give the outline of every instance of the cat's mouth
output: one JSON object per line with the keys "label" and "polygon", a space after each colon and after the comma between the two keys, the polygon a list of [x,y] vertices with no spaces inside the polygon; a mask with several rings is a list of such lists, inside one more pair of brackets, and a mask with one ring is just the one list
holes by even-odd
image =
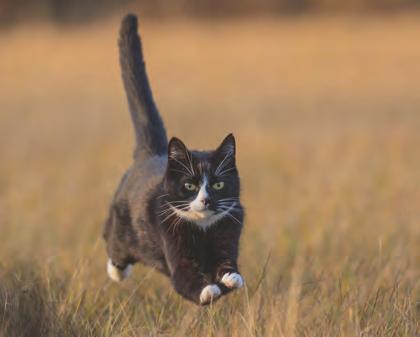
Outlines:
{"label": "cat's mouth", "polygon": [[191,220],[194,221],[207,219],[216,214],[217,214],[217,212],[211,209],[207,208],[199,209],[195,209],[191,206],[187,208],[189,209],[183,210],[181,210],[172,206],[171,206],[174,212],[179,216],[185,219]]}
{"label": "cat's mouth", "polygon": [[204,219],[209,217],[215,214],[216,212],[212,210],[208,209],[204,209],[202,210],[192,210],[189,212],[188,213],[192,214],[191,215],[197,219]]}

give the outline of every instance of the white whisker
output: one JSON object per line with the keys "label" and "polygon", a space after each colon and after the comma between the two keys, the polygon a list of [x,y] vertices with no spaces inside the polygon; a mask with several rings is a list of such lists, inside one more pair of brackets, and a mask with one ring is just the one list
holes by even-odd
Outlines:
{"label": "white whisker", "polygon": [[234,204],[238,203],[238,200],[234,199],[230,200],[228,200],[218,201],[217,204]]}
{"label": "white whisker", "polygon": [[170,205],[169,204],[168,208],[161,211],[156,214],[161,215],[162,215],[174,210],[173,208],[180,210],[185,210],[189,208],[189,205],[178,205],[178,207],[177,207]]}
{"label": "white whisker", "polygon": [[215,175],[219,175],[220,171],[223,170],[224,166],[224,164],[227,158],[231,156],[234,153],[231,151],[229,151],[224,158],[219,164],[215,171]]}
{"label": "white whisker", "polygon": [[233,211],[240,212],[242,211],[242,207],[241,207],[234,202],[235,203],[227,204],[218,204],[218,208],[226,212],[227,211]]}
{"label": "white whisker", "polygon": [[175,161],[181,165],[181,166],[185,168],[191,177],[195,176],[194,175],[194,173],[184,164],[183,163],[172,156],[169,158]]}
{"label": "white whisker", "polygon": [[230,200],[238,201],[239,199],[239,197],[231,197],[227,198],[223,198],[218,200],[219,202],[222,201],[232,201]]}
{"label": "white whisker", "polygon": [[185,152],[187,153],[188,161],[189,161],[191,170],[194,176],[195,172],[193,167],[192,158],[190,156],[190,155],[189,151]]}
{"label": "white whisker", "polygon": [[174,205],[179,206],[187,205],[190,203],[186,201],[175,201],[169,202],[167,201],[162,205],[158,207],[161,208],[172,206],[176,206]]}
{"label": "white whisker", "polygon": [[174,234],[176,229],[181,221],[182,221],[182,218],[178,216],[178,218],[171,223],[168,227],[169,228],[167,229],[172,228],[172,233]]}
{"label": "white whisker", "polygon": [[164,220],[161,221],[161,223],[163,223],[173,216],[175,216],[179,217],[177,213],[176,214],[176,210],[180,211],[184,211],[188,209],[189,207],[189,205],[183,206],[179,208],[175,207],[171,205],[168,206],[170,207],[169,209],[164,211],[161,215],[161,216],[169,212],[170,214],[165,217]]}
{"label": "white whisker", "polygon": [[217,205],[221,208],[229,209],[230,208],[241,209],[240,207],[233,204],[219,204],[221,205]]}
{"label": "white whisker", "polygon": [[187,204],[190,202],[183,200],[179,200],[181,201],[170,201],[167,203],[172,204],[176,204],[183,203]]}
{"label": "white whisker", "polygon": [[227,215],[237,222],[238,224],[242,225],[242,223],[235,217],[229,212],[227,212],[226,215]]}
{"label": "white whisker", "polygon": [[238,207],[241,205],[237,202],[239,201],[232,200],[234,201],[226,201],[218,202],[217,205],[232,206]]}
{"label": "white whisker", "polygon": [[227,175],[226,173],[230,171],[235,169],[235,167],[230,167],[232,168],[228,168],[224,170],[223,171],[218,173],[217,175],[218,177],[222,177]]}
{"label": "white whisker", "polygon": [[228,199],[226,200],[220,200],[216,203],[230,203],[234,204],[235,203],[239,203],[239,200],[237,199]]}
{"label": "white whisker", "polygon": [[190,173],[182,170],[172,169],[169,170],[172,171],[180,173],[184,175],[191,176]]}
{"label": "white whisker", "polygon": [[175,212],[171,212],[168,216],[164,218],[165,219],[161,221],[162,224],[167,221],[167,220],[173,216],[177,216]]}
{"label": "white whisker", "polygon": [[242,211],[242,209],[236,208],[226,209],[222,209],[221,207],[221,211],[222,210],[225,212],[230,211],[228,212],[241,213]]}
{"label": "white whisker", "polygon": [[159,214],[160,216],[165,214],[173,210],[169,208],[167,209],[166,209],[160,212],[157,212],[158,216]]}

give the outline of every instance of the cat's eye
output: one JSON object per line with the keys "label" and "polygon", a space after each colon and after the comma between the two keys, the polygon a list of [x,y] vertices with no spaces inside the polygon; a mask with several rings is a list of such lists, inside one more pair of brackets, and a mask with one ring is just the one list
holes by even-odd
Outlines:
{"label": "cat's eye", "polygon": [[193,191],[197,190],[197,186],[191,183],[188,183],[188,182],[184,184],[185,189],[189,191]]}
{"label": "cat's eye", "polygon": [[220,182],[216,182],[215,185],[214,183],[212,187],[216,190],[221,190],[224,186],[224,182],[222,181],[218,181]]}

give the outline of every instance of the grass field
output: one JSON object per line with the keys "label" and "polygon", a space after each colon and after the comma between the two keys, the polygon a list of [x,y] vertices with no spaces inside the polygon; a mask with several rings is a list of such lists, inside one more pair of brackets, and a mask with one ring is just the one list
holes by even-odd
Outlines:
{"label": "grass field", "polygon": [[364,17],[360,18],[310,17],[204,22],[141,22],[147,64],[156,99],[170,134],[179,136],[193,148],[214,148],[226,133],[234,131],[238,144],[238,158],[247,217],[241,244],[240,265],[247,287],[207,308],[199,308],[176,296],[167,279],[144,266],[136,266],[133,277],[122,284],[111,283],[105,272],[106,256],[101,234],[108,204],[123,171],[130,163],[133,141],[132,131],[119,73],[116,44],[118,20],[76,28],[54,28],[47,25],[29,26],[0,32],[0,336],[125,336],[308,336],[419,336],[420,308],[420,22],[416,16]]}

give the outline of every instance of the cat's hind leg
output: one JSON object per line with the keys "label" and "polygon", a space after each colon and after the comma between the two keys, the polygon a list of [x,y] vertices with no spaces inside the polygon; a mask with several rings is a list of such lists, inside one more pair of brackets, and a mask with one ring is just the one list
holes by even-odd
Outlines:
{"label": "cat's hind leg", "polygon": [[134,230],[132,229],[131,222],[130,210],[127,204],[121,202],[111,207],[109,217],[105,225],[104,235],[108,255],[107,268],[108,276],[114,281],[119,282],[130,276],[132,269],[132,265],[137,261],[133,256],[133,247],[136,243],[136,238]]}

